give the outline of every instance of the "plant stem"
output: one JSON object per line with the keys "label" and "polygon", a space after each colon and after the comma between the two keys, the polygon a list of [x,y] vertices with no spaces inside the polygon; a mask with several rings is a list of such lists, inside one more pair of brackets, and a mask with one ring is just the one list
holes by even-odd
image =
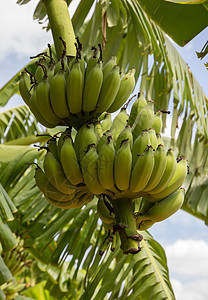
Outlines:
{"label": "plant stem", "polygon": [[133,213],[132,202],[132,200],[127,198],[117,198],[119,199],[111,200],[111,202],[114,209],[114,210],[116,221],[116,226],[115,230],[119,232],[121,243],[121,247],[125,255],[126,254],[130,253],[135,254],[137,253],[141,250],[138,242],[142,240],[142,236],[138,233],[136,226],[136,220]]}
{"label": "plant stem", "polygon": [[50,25],[52,32],[54,42],[57,55],[57,58],[60,59],[63,53],[64,48],[63,44],[59,38],[62,37],[62,38],[66,44],[66,55],[75,56],[76,54],[75,42],[76,42],[73,28],[68,9],[67,4],[65,0],[43,0],[44,2],[47,13],[49,20]]}

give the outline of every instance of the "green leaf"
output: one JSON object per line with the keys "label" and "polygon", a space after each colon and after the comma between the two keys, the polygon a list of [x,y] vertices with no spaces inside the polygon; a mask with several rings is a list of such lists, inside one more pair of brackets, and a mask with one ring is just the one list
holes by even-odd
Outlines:
{"label": "green leaf", "polygon": [[0,286],[8,281],[12,279],[12,275],[10,271],[5,264],[1,256],[0,257]]}
{"label": "green leaf", "polygon": [[168,34],[178,45],[183,46],[185,45],[205,28],[208,26],[208,13],[202,4],[194,5],[184,5],[173,3],[163,0],[157,0],[153,1],[149,0],[138,0],[141,6],[146,12],[150,17],[153,20],[160,26],[162,30]]}

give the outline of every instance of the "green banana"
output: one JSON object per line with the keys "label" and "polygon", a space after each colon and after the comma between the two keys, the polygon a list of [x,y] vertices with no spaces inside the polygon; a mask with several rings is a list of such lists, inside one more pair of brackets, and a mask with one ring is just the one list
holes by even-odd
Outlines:
{"label": "green banana", "polygon": [[54,200],[61,201],[68,201],[72,199],[73,199],[74,196],[77,190],[77,189],[72,190],[72,193],[68,194],[65,194],[56,189],[50,182],[41,168],[37,166],[35,170],[35,178],[37,187],[39,188],[44,195]]}
{"label": "green banana", "polygon": [[50,83],[50,99],[53,110],[58,117],[62,119],[67,118],[71,117],[70,116],[69,110],[66,99],[66,83],[64,70],[60,70],[51,78]]}
{"label": "green banana", "polygon": [[[149,195],[152,197],[154,197],[153,195],[161,192],[166,188],[173,176],[175,172],[177,165],[177,163],[173,149],[170,148],[167,152],[166,155],[166,167],[162,177],[159,182],[153,190],[149,191]],[[148,197],[149,199],[149,196]]]}
{"label": "green banana", "polygon": [[132,132],[134,139],[145,129],[150,129],[154,120],[154,116],[153,101],[148,101],[148,104],[141,110],[132,126]]}
{"label": "green banana", "polygon": [[44,77],[43,79],[37,87],[37,92],[36,90],[37,96],[37,105],[39,110],[46,121],[52,124],[58,125],[60,121],[60,117],[59,119],[53,110],[50,102],[49,93],[50,89],[50,85],[47,79],[47,78]]}
{"label": "green banana", "polygon": [[140,135],[136,138],[133,144],[132,151],[132,166],[133,168],[139,156],[140,155],[144,152],[147,147],[151,145],[151,143],[148,130],[143,130]]}
{"label": "green banana", "polygon": [[110,136],[112,139],[112,134],[110,130],[109,130],[105,132],[106,133],[103,133],[102,137],[98,140],[97,147],[97,151],[99,155],[99,153],[101,148],[105,143]]}
{"label": "green banana", "polygon": [[138,158],[132,171],[130,183],[130,190],[135,193],[142,192],[145,187],[147,184],[151,176],[154,166],[154,157],[153,150],[152,146],[148,146],[145,150]]}
{"label": "green banana", "polygon": [[145,214],[140,216],[136,219],[138,224],[141,222],[145,221],[149,221],[153,223],[162,221],[166,219],[172,215],[179,210],[183,203],[184,199],[184,195],[185,193],[183,189],[179,189],[172,193],[168,196],[166,198],[162,199],[158,202],[155,203]]}
{"label": "green banana", "polygon": [[158,143],[157,141],[158,145],[160,144],[163,144],[163,141],[160,133],[156,133],[157,139]]}
{"label": "green banana", "polygon": [[83,178],[79,164],[77,158],[75,150],[73,144],[72,139],[70,136],[66,136],[66,137],[64,140],[64,142],[61,148],[60,155],[60,161],[65,174],[69,181],[70,182],[74,185],[77,185],[83,182]]}
{"label": "green banana", "polygon": [[116,153],[115,156],[114,171],[114,175],[115,183],[118,189],[121,190],[125,190],[129,189],[130,180],[132,164],[132,156],[130,147],[130,143],[127,138],[127,140],[123,140],[120,147]]}
{"label": "green banana", "polygon": [[127,100],[130,95],[133,91],[135,86],[135,79],[134,75],[136,71],[135,68],[132,68],[128,73],[124,75],[120,82],[120,84],[118,92],[110,107],[107,110],[107,112],[113,113],[122,107],[122,106]]}
{"label": "green banana", "polygon": [[92,47],[91,49],[93,52],[93,56],[92,54],[87,63],[87,64],[85,72],[85,81],[86,81],[90,72],[94,67],[95,65],[98,61],[97,55],[98,53],[98,49],[96,47]]}
{"label": "green banana", "polygon": [[138,95],[137,99],[135,101],[132,106],[129,117],[128,121],[128,125],[133,126],[136,119],[141,110],[147,105],[147,102],[145,98],[143,93],[139,92]]}
{"label": "green banana", "polygon": [[98,121],[98,120],[94,122],[94,130],[97,137],[97,141],[98,140],[102,137],[103,133],[102,127],[100,121]]}
{"label": "green banana", "polygon": [[110,113],[105,113],[104,119],[102,120],[101,125],[102,129],[104,133],[108,130],[109,130],[112,124],[112,120],[111,115]]}
{"label": "green banana", "polygon": [[20,94],[25,103],[30,106],[30,99],[31,95],[30,88],[30,79],[26,71],[24,71],[21,73],[21,77],[19,83],[19,88]]}
{"label": "green banana", "polygon": [[66,82],[66,89],[67,101],[69,109],[72,114],[80,113],[82,109],[82,105],[83,85],[83,75],[80,64],[77,60],[73,65]]}
{"label": "green banana", "polygon": [[83,110],[84,112],[88,112],[93,111],[96,107],[101,89],[103,81],[103,77],[102,66],[101,62],[99,62],[95,64],[95,65],[88,75],[84,86],[83,97]]}
{"label": "green banana", "polygon": [[166,197],[182,186],[187,174],[187,160],[184,158],[180,158],[179,162],[177,164],[176,169],[173,176],[169,182],[165,189],[164,189],[160,192],[156,194],[152,194],[150,200],[151,202],[151,198],[153,198],[152,201],[156,201],[156,199],[161,199]]}
{"label": "green banana", "polygon": [[152,123],[152,128],[154,128],[156,133],[161,133],[162,127],[162,113],[161,111],[157,111],[155,114],[153,124]]}
{"label": "green banana", "polygon": [[92,193],[86,192],[88,193],[81,194],[78,199],[77,207],[81,207],[86,204],[90,202],[94,199],[94,195]]}
{"label": "green banana", "polygon": [[115,144],[115,151],[117,152],[121,145],[122,141],[128,139],[128,140],[130,144],[130,149],[132,149],[133,143],[133,138],[131,128],[128,124],[120,133],[118,136],[116,141],[115,142],[116,146]]}
{"label": "green banana", "polygon": [[80,163],[86,152],[89,144],[96,144],[97,146],[97,137],[95,132],[93,123],[86,123],[88,124],[83,124],[81,128],[78,131],[75,137],[74,147],[77,155],[78,162]]}
{"label": "green banana", "polygon": [[115,151],[112,139],[113,138],[109,136],[106,141],[104,145],[103,145],[98,153],[98,177],[100,182],[104,189],[110,189],[114,187],[114,163]]}
{"label": "green banana", "polygon": [[56,137],[54,137],[50,138],[47,142],[47,147],[53,155],[56,160],[59,161],[59,156],[57,144]]}
{"label": "green banana", "polygon": [[125,107],[122,107],[120,111],[115,117],[110,128],[111,132],[112,130],[112,134],[114,142],[115,143],[117,139],[117,138],[120,133],[124,128],[127,125],[128,115]]}
{"label": "green banana", "polygon": [[173,149],[169,148],[166,154],[166,165],[165,170],[162,177],[159,182],[154,189],[150,190],[148,194],[148,198],[152,197],[153,199],[154,195],[158,194],[164,190],[167,186],[175,173],[176,167],[177,167],[177,163],[175,155]]}
{"label": "green banana", "polygon": [[96,113],[101,113],[105,111],[110,107],[114,100],[119,90],[120,84],[120,77],[119,70],[120,70],[119,66],[116,65],[108,74],[103,81],[103,82],[98,100],[97,104],[98,108],[96,109]]}
{"label": "green banana", "polygon": [[[81,206],[78,204],[79,200],[77,193],[71,200],[67,201],[57,201],[47,196],[45,196],[46,200],[51,204],[54,206],[59,207],[57,208],[65,209],[78,208]],[[83,193],[84,192],[79,192],[78,191],[79,195]]]}
{"label": "green banana", "polygon": [[97,210],[98,216],[105,224],[109,224],[116,223],[115,216],[114,212],[113,214],[113,209],[108,201],[106,200],[101,196],[102,197],[99,197],[97,204]]}
{"label": "green banana", "polygon": [[54,158],[53,154],[49,151],[47,151],[47,152],[44,159],[43,166],[46,176],[53,186],[57,189],[63,193],[68,194],[70,194],[74,192],[74,188],[77,188],[69,182],[59,162]]}
{"label": "green banana", "polygon": [[108,72],[109,74],[111,70],[115,67],[117,58],[116,56],[112,56],[105,64],[104,62],[103,69],[103,80],[108,74]]}
{"label": "green banana", "polygon": [[59,161],[60,161],[60,155],[61,149],[64,143],[65,139],[67,136],[71,137],[71,127],[67,127],[69,128],[66,128],[66,130],[62,132],[61,133],[60,138],[59,136],[57,146],[58,160],[56,156],[55,158]]}
{"label": "green banana", "polygon": [[52,124],[46,121],[44,117],[42,115],[39,109],[38,110],[37,99],[37,94],[36,90],[37,88],[35,85],[33,88],[32,94],[30,98],[29,106],[31,111],[39,123],[40,123],[44,126],[48,128],[53,128],[57,125],[53,124]]}
{"label": "green banana", "polygon": [[41,82],[45,74],[44,73],[43,68],[40,63],[41,63],[41,59],[38,64],[37,62],[37,67],[35,71],[35,76],[37,83],[38,86]]}
{"label": "green banana", "polygon": [[160,181],[165,171],[167,160],[166,154],[164,148],[164,147],[161,143],[154,152],[154,167],[150,178],[147,184],[143,190],[145,192],[151,191],[151,190],[155,188]]}
{"label": "green banana", "polygon": [[102,187],[99,181],[97,172],[98,156],[96,149],[96,145],[94,144],[89,144],[84,156],[81,161],[81,168],[85,184],[92,194],[97,195],[101,194],[105,192],[104,188]]}
{"label": "green banana", "polygon": [[156,150],[158,145],[158,141],[156,133],[154,128],[149,128],[151,129],[148,129],[150,141],[151,141],[151,146],[152,146],[154,150]]}

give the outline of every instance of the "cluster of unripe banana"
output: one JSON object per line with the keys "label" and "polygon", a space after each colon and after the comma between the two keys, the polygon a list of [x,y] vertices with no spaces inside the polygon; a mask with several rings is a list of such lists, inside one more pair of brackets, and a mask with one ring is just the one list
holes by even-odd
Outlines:
{"label": "cluster of unripe banana", "polygon": [[[97,195],[98,200],[97,212],[109,234],[109,239],[105,240],[104,249],[110,241],[114,250],[117,233],[119,233],[122,248],[124,253],[137,253],[140,249],[139,243],[143,237],[137,231],[148,229],[156,222],[162,221],[174,213],[181,207],[184,197],[184,190],[180,189],[187,174],[187,160],[182,157],[176,158],[175,154],[173,149],[165,149],[160,133],[162,129],[162,111],[155,112],[153,100],[147,101],[143,94],[139,93],[131,108],[130,114],[127,114],[127,107],[131,99],[126,103],[135,86],[134,69],[122,75],[114,57],[107,62],[103,64],[101,46],[92,48],[93,54],[86,64],[83,58],[82,47],[77,38],[76,48],[77,52],[76,57],[67,57],[65,49],[61,58],[58,62],[54,61],[50,46],[49,54],[40,52],[35,75],[26,70],[22,74],[19,85],[19,89],[23,99],[30,108],[39,123],[49,128],[59,125],[67,126],[66,130],[50,138],[47,144],[45,157],[43,163],[43,170],[38,165],[35,172],[36,184],[51,204],[64,209],[80,207],[89,202]],[[120,110],[114,119],[110,113]],[[62,44],[66,46],[61,38]]]}
{"label": "cluster of unripe banana", "polygon": [[[61,208],[71,208],[80,207],[92,200],[95,194],[98,198],[97,212],[105,227],[111,234],[109,239],[115,242],[116,233],[119,232],[124,253],[136,253],[140,250],[139,243],[141,237],[136,230],[145,230],[149,228],[156,222],[162,221],[172,215],[181,207],[184,197],[184,190],[180,189],[187,174],[187,160],[182,157],[176,158],[173,148],[166,150],[163,145],[161,136],[162,122],[162,115],[160,111],[154,113],[154,105],[152,101],[147,101],[140,93],[138,98],[133,104],[129,116],[124,106],[113,120],[108,112],[95,121],[83,124],[72,138],[71,128],[67,128],[58,138],[58,134],[50,139],[46,148],[46,153],[43,164],[43,170],[37,166],[35,176],[37,185],[51,204]],[[129,238],[133,240],[133,245],[129,244]]]}
{"label": "cluster of unripe banana", "polygon": [[117,111],[126,101],[133,90],[135,85],[135,79],[134,77],[135,69],[131,69],[127,74],[122,74],[118,65],[116,65],[116,57],[113,57],[104,64],[102,60],[102,51],[95,47],[92,47],[93,54],[86,63],[83,57],[82,47],[78,39],[76,45],[77,52],[76,57],[66,56],[65,49],[60,60],[57,63],[52,56],[51,48],[49,46],[49,54],[45,53],[38,54],[39,59],[35,73],[33,74],[25,69],[22,74],[19,84],[20,93],[23,99],[39,122],[46,127],[52,128],[58,125],[68,126],[72,126],[77,129],[84,123],[106,111],[111,113]]}

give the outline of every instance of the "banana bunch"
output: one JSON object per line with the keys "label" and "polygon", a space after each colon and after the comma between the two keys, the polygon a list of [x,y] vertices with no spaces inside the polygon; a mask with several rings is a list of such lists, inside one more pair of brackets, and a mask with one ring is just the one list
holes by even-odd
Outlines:
{"label": "banana bunch", "polygon": [[5,263],[9,269],[13,276],[17,276],[23,272],[24,272],[25,268],[30,266],[31,261],[28,256],[29,256],[24,247],[24,241],[22,240],[18,237],[18,239],[17,237],[18,243],[16,247],[10,251],[4,252],[1,253],[2,259],[3,257]]}
{"label": "banana bunch", "polygon": [[89,190],[84,182],[83,177],[74,147],[74,143],[70,134],[70,130],[67,130],[62,133],[58,141],[56,137],[52,137],[48,142],[47,147],[42,148],[46,148],[46,152],[43,163],[43,170],[37,165],[35,172],[35,176],[36,184],[43,194],[48,202],[55,206],[63,209],[76,208],[80,207],[89,202],[95,197]]}
{"label": "banana bunch", "polygon": [[117,111],[127,100],[134,89],[135,83],[135,69],[130,69],[128,73],[121,75],[120,68],[116,63],[116,57],[112,57],[108,62],[102,62],[102,52],[100,46],[100,54],[98,58],[99,51],[96,47],[92,47],[92,54],[87,63],[85,61],[83,57],[82,47],[77,38],[76,48],[77,52],[76,57],[66,57],[64,50],[61,58],[57,63],[54,59],[49,46],[49,54],[45,53],[38,54],[39,59],[36,70],[34,74],[25,69],[22,73],[19,85],[19,90],[24,102],[28,105],[38,122],[46,127],[51,128],[58,126],[72,126],[78,130],[83,124],[105,112],[111,113]]}

